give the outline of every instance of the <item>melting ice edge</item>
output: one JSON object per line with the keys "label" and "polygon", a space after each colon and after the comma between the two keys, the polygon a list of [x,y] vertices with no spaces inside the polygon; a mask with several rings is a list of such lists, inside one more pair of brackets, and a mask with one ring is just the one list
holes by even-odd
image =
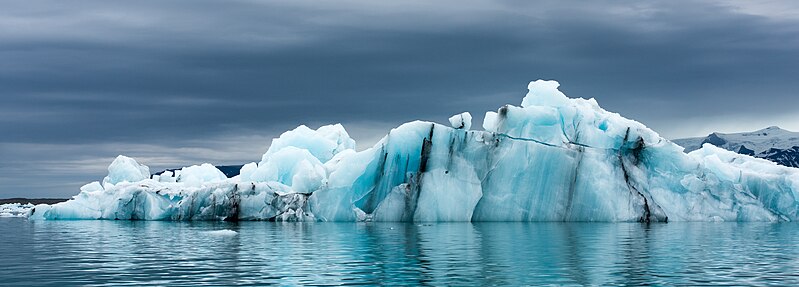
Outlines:
{"label": "melting ice edge", "polygon": [[642,124],[601,109],[594,99],[570,99],[558,90],[558,82],[540,80],[529,83],[529,90],[520,107],[508,105],[485,115],[482,132],[471,130],[471,114],[463,113],[450,118],[451,126],[421,121],[410,122],[393,129],[372,148],[356,152],[355,143],[340,124],[324,126],[316,130],[301,126],[274,139],[260,162],[245,165],[238,176],[229,178],[209,163],[150,177],[149,168],[124,155],[115,158],[104,181],[88,183],[72,200],[52,205],[37,205],[28,212],[29,219],[210,220],[337,221],[606,221],[610,222],[723,221],[793,221],[799,219],[799,169],[779,166],[769,161],[738,154],[707,144],[700,149],[686,154],[683,148],[663,138]]}

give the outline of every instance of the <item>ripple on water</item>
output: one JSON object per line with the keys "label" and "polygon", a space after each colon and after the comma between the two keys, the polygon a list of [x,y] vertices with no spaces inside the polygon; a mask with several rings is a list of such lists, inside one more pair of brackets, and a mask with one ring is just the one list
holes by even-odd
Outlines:
{"label": "ripple on water", "polygon": [[167,222],[89,221],[55,221],[33,222],[17,218],[0,218],[0,255],[0,277],[4,285],[31,286],[119,286],[144,284],[179,286],[260,285],[272,283],[282,285],[421,285],[524,285],[528,284],[625,285],[799,285],[799,250],[795,239],[799,234],[799,224],[733,223],[606,224],[602,223],[452,223],[428,224],[375,223]]}

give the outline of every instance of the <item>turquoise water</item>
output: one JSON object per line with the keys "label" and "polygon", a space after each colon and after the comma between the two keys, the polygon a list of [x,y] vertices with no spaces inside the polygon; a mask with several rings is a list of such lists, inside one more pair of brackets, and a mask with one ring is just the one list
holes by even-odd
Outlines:
{"label": "turquoise water", "polygon": [[[657,224],[619,223],[451,223],[425,224],[381,223],[287,223],[253,222],[235,223],[211,222],[54,221],[32,222],[17,218],[0,218],[0,286],[122,286],[126,285],[215,286],[248,285],[357,285],[361,284],[412,285],[643,285],[799,285],[799,225],[791,223],[679,223]],[[237,231],[228,233],[210,232],[226,229]]]}

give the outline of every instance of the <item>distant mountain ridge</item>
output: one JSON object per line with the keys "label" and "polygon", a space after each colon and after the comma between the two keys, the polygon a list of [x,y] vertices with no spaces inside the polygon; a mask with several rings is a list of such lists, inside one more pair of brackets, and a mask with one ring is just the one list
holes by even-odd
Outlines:
{"label": "distant mountain ridge", "polygon": [[769,160],[784,166],[795,167],[799,168],[799,132],[794,132],[782,129],[776,126],[772,126],[767,128],[751,132],[735,133],[721,133],[715,132],[705,137],[688,138],[671,140],[675,143],[685,148],[685,152],[689,152],[698,149],[705,143],[709,143],[722,148],[739,153]]}
{"label": "distant mountain ridge", "polygon": [[67,198],[23,198],[18,197],[14,198],[8,198],[0,199],[0,204],[12,204],[16,203],[23,204],[30,203],[35,205],[40,204],[53,204],[70,200]]}

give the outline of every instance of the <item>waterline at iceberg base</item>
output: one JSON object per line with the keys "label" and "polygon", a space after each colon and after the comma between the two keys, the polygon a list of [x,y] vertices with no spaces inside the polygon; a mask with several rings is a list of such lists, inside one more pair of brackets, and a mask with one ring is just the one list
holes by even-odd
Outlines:
{"label": "waterline at iceberg base", "polygon": [[36,205],[29,213],[29,219],[212,220],[337,221],[606,221],[610,222],[725,221],[793,221],[799,219],[799,169],[779,166],[769,161],[738,154],[709,145],[687,154],[677,145],[663,138],[640,123],[601,109],[594,99],[570,99],[558,90],[558,82],[537,80],[529,84],[529,90],[520,107],[508,105],[485,115],[482,131],[471,130],[471,115],[465,113],[450,117],[451,126],[419,121],[404,124],[392,130],[374,147],[357,152],[353,141],[341,125],[324,126],[316,130],[301,126],[274,139],[260,162],[245,165],[238,176],[229,178],[209,163],[151,177],[149,168],[121,155],[109,167],[109,174],[103,181],[86,184],[72,200],[52,205]]}

